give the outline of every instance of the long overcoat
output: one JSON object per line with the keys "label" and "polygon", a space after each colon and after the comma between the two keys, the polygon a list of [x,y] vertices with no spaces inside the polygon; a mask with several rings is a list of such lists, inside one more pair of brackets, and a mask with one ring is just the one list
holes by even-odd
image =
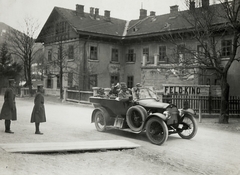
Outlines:
{"label": "long overcoat", "polygon": [[31,115],[31,119],[30,121],[31,123],[35,122],[37,123],[46,122],[45,108],[44,105],[44,98],[42,94],[41,93],[37,93],[34,100],[34,105],[33,110]]}
{"label": "long overcoat", "polygon": [[10,120],[17,120],[17,114],[15,100],[15,95],[14,91],[10,88],[9,88],[5,91],[4,98],[4,102],[1,110],[0,117],[0,121],[1,119]]}

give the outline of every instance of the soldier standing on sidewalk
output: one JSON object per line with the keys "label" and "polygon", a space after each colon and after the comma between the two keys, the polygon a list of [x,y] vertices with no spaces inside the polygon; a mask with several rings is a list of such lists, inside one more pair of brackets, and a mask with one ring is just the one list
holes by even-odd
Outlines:
{"label": "soldier standing on sidewalk", "polygon": [[42,85],[38,85],[37,93],[34,100],[34,107],[32,113],[30,122],[33,123],[35,122],[35,134],[39,134],[41,135],[44,133],[41,133],[39,127],[41,122],[46,122],[45,108],[44,105],[44,96],[42,95],[43,93],[43,87]]}
{"label": "soldier standing on sidewalk", "polygon": [[9,80],[9,87],[5,92],[4,98],[4,102],[1,111],[0,116],[0,120],[3,119],[5,119],[5,132],[8,133],[12,134],[15,133],[10,130],[11,120],[17,120],[16,106],[15,101],[14,83],[14,81],[13,80]]}

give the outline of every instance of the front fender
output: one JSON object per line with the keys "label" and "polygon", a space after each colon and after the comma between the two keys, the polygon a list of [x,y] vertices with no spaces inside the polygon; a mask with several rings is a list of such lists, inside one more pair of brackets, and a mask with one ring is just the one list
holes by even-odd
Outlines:
{"label": "front fender", "polygon": [[105,114],[108,115],[108,114],[107,110],[103,107],[99,107],[95,109],[94,110],[92,113],[91,119],[91,123],[95,122],[95,117],[94,117],[97,111],[101,111]]}
{"label": "front fender", "polygon": [[189,108],[190,109],[179,109],[179,113],[182,118],[185,114],[193,115],[197,115],[196,114],[194,110]]}
{"label": "front fender", "polygon": [[[153,114],[149,115],[145,121],[145,125],[146,125],[147,121],[152,118],[155,117],[157,117],[163,120],[164,121],[168,120],[167,119],[167,118],[164,114],[158,113],[151,113]],[[144,127],[145,127],[146,126],[144,126]]]}

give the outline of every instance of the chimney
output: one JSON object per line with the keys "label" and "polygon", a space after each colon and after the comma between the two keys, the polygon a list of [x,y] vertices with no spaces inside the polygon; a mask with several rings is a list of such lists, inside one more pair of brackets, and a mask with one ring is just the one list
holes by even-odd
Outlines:
{"label": "chimney", "polygon": [[170,6],[170,14],[174,14],[178,13],[178,5],[173,5],[175,6]]}
{"label": "chimney", "polygon": [[209,7],[209,0],[202,0],[202,7],[204,8]]}
{"label": "chimney", "polygon": [[95,19],[99,18],[99,9],[97,8],[95,8]]}
{"label": "chimney", "polygon": [[104,12],[104,16],[106,21],[111,21],[110,15],[110,11],[106,10]]}
{"label": "chimney", "polygon": [[90,16],[92,16],[93,18],[94,14],[94,8],[92,7],[90,7]]}
{"label": "chimney", "polygon": [[150,11],[150,16],[155,16],[155,14],[156,16],[155,11]]}
{"label": "chimney", "polygon": [[194,0],[190,0],[189,8],[190,10],[194,10],[195,8],[195,1]]}
{"label": "chimney", "polygon": [[140,9],[140,14],[139,18],[140,20],[145,18],[146,16],[147,18],[147,10],[143,9]]}
{"label": "chimney", "polygon": [[80,15],[82,17],[84,17],[84,6],[82,5],[76,4],[76,13]]}

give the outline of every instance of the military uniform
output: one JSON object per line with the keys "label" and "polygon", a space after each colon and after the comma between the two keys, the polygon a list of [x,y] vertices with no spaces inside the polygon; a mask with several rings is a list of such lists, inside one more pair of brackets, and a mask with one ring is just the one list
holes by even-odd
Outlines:
{"label": "military uniform", "polygon": [[0,116],[0,120],[3,119],[5,119],[5,132],[8,133],[13,133],[10,129],[11,120],[17,120],[17,114],[15,100],[15,94],[13,89],[12,88],[8,88],[5,92],[4,98],[4,102],[1,111]]}
{"label": "military uniform", "polygon": [[34,101],[34,105],[33,110],[31,115],[31,119],[30,121],[31,123],[35,123],[35,127],[36,129],[35,134],[44,134],[42,133],[41,133],[39,129],[40,123],[45,122],[46,122],[46,117],[44,103],[44,96],[39,92],[38,92],[35,97]]}

